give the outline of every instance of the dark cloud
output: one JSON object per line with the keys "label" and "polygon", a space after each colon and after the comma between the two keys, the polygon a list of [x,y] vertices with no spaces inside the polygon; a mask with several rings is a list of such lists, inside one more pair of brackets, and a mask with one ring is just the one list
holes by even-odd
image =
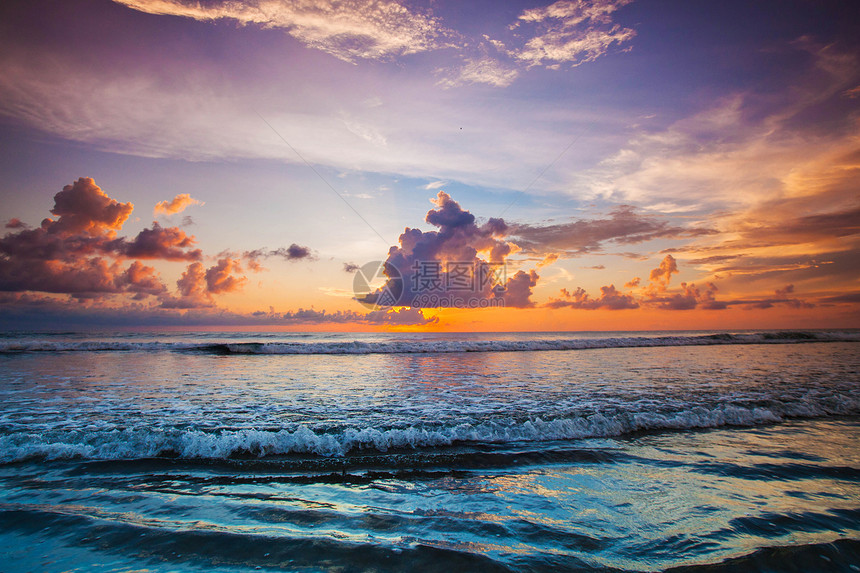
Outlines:
{"label": "dark cloud", "polygon": [[279,321],[314,324],[331,323],[360,323],[395,326],[418,325],[432,324],[438,322],[438,317],[425,317],[422,310],[417,308],[402,308],[400,309],[381,309],[362,314],[351,310],[331,313],[324,310],[319,311],[312,309],[300,309],[296,311],[291,311],[278,316]]}
{"label": "dark cloud", "polygon": [[602,250],[604,243],[633,244],[660,238],[689,238],[717,233],[713,229],[676,227],[663,220],[637,213],[632,206],[622,205],[610,212],[608,219],[577,220],[561,224],[543,226],[524,224],[512,226],[509,233],[526,252],[539,253],[564,251],[570,256]]}
{"label": "dark cloud", "polygon": [[832,296],[830,296],[819,299],[819,302],[823,304],[828,304],[851,303],[860,304],[860,292],[854,292],[852,293],[848,293]]}
{"label": "dark cloud", "polygon": [[108,243],[108,248],[123,256],[130,258],[153,259],[158,259],[178,261],[185,260],[198,260],[202,258],[202,253],[201,249],[187,250],[195,244],[195,237],[186,235],[184,231],[176,227],[163,228],[156,222],[152,222],[152,229],[143,229],[131,242],[124,239],[118,239]]}
{"label": "dark cloud", "polygon": [[722,283],[738,290],[752,288],[758,289],[771,288],[773,284],[788,283],[807,291],[813,290],[826,291],[833,289],[840,289],[839,285],[856,283],[860,278],[860,248],[850,248],[846,250],[819,252],[815,254],[793,253],[783,254],[779,251],[767,251],[779,253],[770,255],[746,255],[710,269],[715,275],[722,277]]}
{"label": "dark cloud", "polygon": [[6,223],[5,228],[8,229],[24,229],[28,228],[28,225],[17,218],[12,218]]}
{"label": "dark cloud", "polygon": [[744,254],[733,254],[729,255],[717,255],[686,261],[692,265],[711,265],[736,260],[744,256]]}
{"label": "dark cloud", "polygon": [[343,264],[343,268],[344,272],[350,273],[354,273],[358,271],[361,267],[360,266],[356,264],[351,262],[348,262]]}
{"label": "dark cloud", "polygon": [[815,305],[799,298],[787,296],[794,293],[795,289],[794,284],[790,284],[775,290],[773,297],[755,300],[736,300],[727,302],[727,304],[734,305],[742,305],[748,309],[767,309],[779,305],[787,306],[793,308],[813,308]]}
{"label": "dark cloud", "polygon": [[860,205],[829,212],[805,215],[798,217],[787,217],[783,220],[776,220],[772,217],[777,213],[785,213],[788,207],[815,210],[823,199],[815,196],[816,203],[796,200],[780,204],[767,204],[737,223],[741,236],[736,242],[729,242],[724,246],[734,246],[738,244],[758,247],[776,245],[797,244],[860,234]]}
{"label": "dark cloud", "polygon": [[642,303],[666,310],[690,310],[698,308],[709,310],[722,310],[726,308],[728,303],[716,300],[715,294],[718,289],[713,283],[709,283],[704,287],[698,287],[694,284],[681,283],[679,292],[668,292],[657,295],[648,293]]}
{"label": "dark cloud", "polygon": [[278,257],[291,262],[306,260],[312,261],[318,259],[309,247],[303,246],[294,243],[287,247],[282,247],[271,250],[264,248],[256,249],[252,251],[246,251],[242,255],[251,270],[259,271],[264,269],[259,259],[265,259],[273,257]]}
{"label": "dark cloud", "polygon": [[612,254],[635,260],[643,261],[648,260],[649,257],[640,253],[632,252],[617,252]]}
{"label": "dark cloud", "polygon": [[539,276],[533,269],[529,272],[519,271],[511,278],[507,281],[502,297],[506,307],[523,308],[527,308],[535,305],[530,299],[532,292],[532,288],[536,286]]}
{"label": "dark cloud", "polygon": [[793,284],[789,284],[782,288],[776,290],[775,292],[776,296],[785,296],[789,294],[794,292],[794,286]]}
{"label": "dark cloud", "polygon": [[269,256],[277,256],[289,261],[293,261],[305,259],[313,259],[315,258],[310,248],[293,243],[288,248],[279,248],[270,252]]}
{"label": "dark cloud", "polygon": [[438,322],[438,317],[425,317],[422,310],[418,308],[402,308],[398,309],[377,310],[369,312],[364,316],[363,321],[368,323],[395,326],[420,325],[434,324]]}
{"label": "dark cloud", "polygon": [[73,264],[60,261],[44,260],[0,259],[0,290],[13,292],[28,291],[37,291],[53,293],[66,293],[81,297],[91,296],[95,294],[102,294],[123,292],[118,279],[122,270],[117,263],[110,264],[100,257],[83,258]]}
{"label": "dark cloud", "polygon": [[560,298],[550,300],[545,306],[552,308],[571,308],[589,310],[604,309],[613,310],[634,309],[640,307],[632,295],[619,292],[613,285],[600,287],[601,295],[594,300],[583,288],[578,288],[572,292],[566,289],[562,289]]}
{"label": "dark cloud", "polygon": [[327,323],[350,323],[358,321],[362,319],[364,315],[351,310],[345,311],[328,312],[324,310],[319,311],[312,309],[305,309],[301,308],[295,311],[289,311],[279,315],[275,315],[278,321],[314,324]]}
{"label": "dark cloud", "polygon": [[55,234],[50,234],[42,227],[34,229],[25,229],[16,233],[7,233],[0,241],[0,253],[11,262],[17,261],[23,264],[31,260],[35,262],[50,260],[67,261],[104,251],[105,239],[86,235],[62,236]]}
{"label": "dark cloud", "polygon": [[312,324],[358,324],[389,326],[400,326],[430,324],[438,322],[436,317],[425,318],[420,309],[392,309],[361,313],[353,311],[328,312],[310,309],[279,313],[272,309],[250,313],[236,313],[220,309],[216,310],[202,301],[191,301],[180,298],[172,298],[159,307],[155,307],[134,301],[117,307],[100,306],[88,299],[73,300],[58,299],[56,295],[44,295],[29,293],[0,293],[0,327],[8,329],[33,328],[55,328],[59,325],[70,326],[178,326],[187,327],[212,326],[266,326]]}

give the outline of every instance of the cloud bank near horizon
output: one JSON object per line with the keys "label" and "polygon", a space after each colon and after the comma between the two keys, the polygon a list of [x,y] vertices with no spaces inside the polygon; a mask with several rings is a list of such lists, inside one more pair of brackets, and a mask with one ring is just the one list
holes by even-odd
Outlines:
{"label": "cloud bank near horizon", "polygon": [[[53,218],[44,218],[39,227],[31,228],[15,217],[5,225],[9,232],[0,239],[0,314],[6,322],[17,316],[37,316],[83,320],[90,312],[95,320],[122,322],[132,316],[141,324],[189,323],[195,321],[205,324],[212,320],[224,320],[230,323],[242,322],[241,316],[217,307],[217,296],[240,291],[247,282],[242,262],[243,258],[252,270],[260,270],[258,258],[277,257],[287,260],[316,260],[310,248],[296,244],[272,250],[260,249],[246,253],[240,259],[228,253],[217,256],[215,264],[206,267],[202,250],[196,247],[196,238],[175,227],[163,227],[155,222],[132,239],[117,235],[134,210],[134,204],[120,202],[110,197],[90,178],[82,177],[65,187],[54,196]],[[297,311],[268,316],[284,324],[340,323],[345,322],[392,325],[426,324],[434,322],[419,311],[403,310],[362,314],[354,312],[329,314],[324,311]],[[188,263],[171,290],[153,266],[144,265],[141,260]],[[192,201],[187,194],[159,204],[167,211],[179,212]],[[259,322],[262,315],[250,314],[245,319]],[[152,316],[145,320],[140,318],[147,313]]]}

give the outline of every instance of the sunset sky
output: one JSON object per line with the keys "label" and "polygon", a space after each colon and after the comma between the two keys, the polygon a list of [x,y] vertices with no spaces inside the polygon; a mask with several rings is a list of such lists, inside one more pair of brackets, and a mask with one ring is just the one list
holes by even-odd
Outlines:
{"label": "sunset sky", "polygon": [[[257,328],[331,330],[405,329],[503,331],[789,328],[860,327],[860,9],[846,1],[706,1],[598,0],[523,1],[265,0],[13,0],[0,6],[0,225],[0,328],[58,326]],[[377,280],[362,294],[353,290],[373,261],[385,261],[402,276],[395,300],[382,300],[393,280]],[[492,269],[492,278],[452,302],[456,268]]]}

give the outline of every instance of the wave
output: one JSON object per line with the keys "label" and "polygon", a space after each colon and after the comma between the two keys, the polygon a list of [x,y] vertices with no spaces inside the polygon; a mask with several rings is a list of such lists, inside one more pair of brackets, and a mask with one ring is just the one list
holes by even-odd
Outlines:
{"label": "wave", "polygon": [[544,420],[539,417],[524,420],[504,419],[453,425],[427,424],[402,427],[337,427],[329,429],[315,429],[302,425],[292,428],[260,430],[252,428],[205,430],[191,428],[157,427],[93,430],[86,428],[42,431],[38,433],[20,432],[0,436],[0,463],[13,463],[31,459],[50,459],[122,460],[165,457],[189,459],[231,459],[266,458],[295,454],[308,454],[325,457],[340,457],[361,452],[392,453],[444,446],[462,446],[475,447],[613,437],[648,431],[661,431],[760,425],[779,423],[794,418],[812,418],[860,414],[860,399],[851,395],[823,401],[802,400],[769,407],[749,407],[726,405],[709,408],[699,406],[672,412],[627,412],[610,415],[597,414]]}
{"label": "wave", "polygon": [[600,338],[495,340],[414,340],[286,342],[143,342],[121,341],[65,341],[43,340],[0,342],[0,353],[61,352],[163,352],[168,351],[205,353],[223,355],[282,355],[297,354],[308,355],[393,354],[491,352],[563,351],[572,350],[685,346],[748,345],[767,344],[789,344],[819,342],[860,342],[860,332],[779,331],[775,332],[732,334],[727,333],[687,336],[661,336],[657,337],[637,336]]}

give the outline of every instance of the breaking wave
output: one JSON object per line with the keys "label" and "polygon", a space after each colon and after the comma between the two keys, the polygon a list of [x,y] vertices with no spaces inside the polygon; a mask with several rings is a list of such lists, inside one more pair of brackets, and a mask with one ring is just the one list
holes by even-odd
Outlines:
{"label": "breaking wave", "polygon": [[323,429],[299,425],[292,428],[259,430],[250,428],[209,430],[169,427],[144,427],[115,429],[71,428],[35,433],[24,432],[0,437],[0,463],[12,463],[34,458],[108,460],[172,457],[191,459],[262,458],[292,454],[309,454],[327,457],[338,457],[357,452],[384,452],[459,445],[474,446],[615,437],[640,432],[762,425],[782,422],[788,419],[860,414],[860,398],[847,395],[831,395],[825,400],[800,400],[767,407],[750,407],[723,405],[710,408],[695,406],[688,409],[658,413],[644,411],[545,419],[538,417],[524,420],[506,419],[450,425],[413,425],[406,427],[338,427]]}
{"label": "breaking wave", "polygon": [[300,342],[287,341],[271,342],[143,342],[106,340],[68,341],[41,340],[17,340],[0,342],[0,353],[57,352],[190,352],[229,355],[282,355],[295,354],[312,355],[387,354],[556,351],[617,348],[776,344],[791,344],[815,342],[860,342],[860,332],[777,331],[771,332],[732,334],[728,333],[655,337],[635,336],[596,338],[501,340],[478,340],[474,339],[452,340],[399,340],[369,341],[351,340]]}

